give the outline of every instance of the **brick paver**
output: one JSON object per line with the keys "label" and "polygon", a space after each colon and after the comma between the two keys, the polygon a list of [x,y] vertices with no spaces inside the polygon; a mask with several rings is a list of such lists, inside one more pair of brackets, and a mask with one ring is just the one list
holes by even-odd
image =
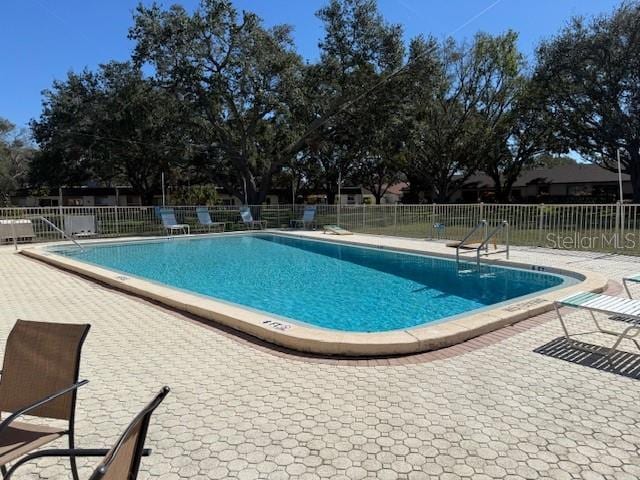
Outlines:
{"label": "brick paver", "polygon": [[[154,418],[148,443],[154,454],[143,462],[141,479],[288,478],[376,478],[380,479],[465,478],[637,479],[640,475],[640,381],[551,358],[533,351],[561,335],[558,322],[541,318],[454,355],[437,355],[425,362],[408,356],[404,361],[323,362],[269,350],[150,304],[17,255],[4,246],[0,250],[0,345],[17,318],[63,322],[88,322],[93,325],[83,352],[81,376],[91,381],[79,394],[77,431],[79,447],[108,447],[135,413],[165,383],[173,390]],[[597,270],[618,281],[623,274],[640,271],[640,264],[636,258],[601,254],[580,254],[534,249],[514,249],[513,259],[537,263]],[[69,479],[66,464],[49,458],[23,470],[17,479]],[[579,324],[584,318],[575,312],[569,315],[570,323]],[[84,479],[95,461],[82,461]]]}

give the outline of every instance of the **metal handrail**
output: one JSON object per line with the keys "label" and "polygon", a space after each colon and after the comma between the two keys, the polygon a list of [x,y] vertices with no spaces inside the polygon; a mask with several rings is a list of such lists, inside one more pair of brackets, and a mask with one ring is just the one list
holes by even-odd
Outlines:
{"label": "metal handrail", "polygon": [[485,237],[488,224],[484,218],[460,241],[456,247],[456,260],[459,261],[459,251],[462,246],[464,246],[465,242],[475,234],[480,228],[485,227]]}
{"label": "metal handrail", "polygon": [[508,221],[503,220],[500,224],[491,231],[476,249],[477,263],[479,267],[480,261],[480,252],[485,246],[488,253],[488,244],[489,240],[493,237],[500,231],[504,229],[506,233],[505,240],[505,249],[494,253],[506,252],[506,258],[509,259],[509,225]]}
{"label": "metal handrail", "polygon": [[63,237],[69,240],[75,244],[82,252],[85,252],[84,248],[73,238],[67,234],[53,223],[44,217],[39,218],[55,230],[59,232]]}

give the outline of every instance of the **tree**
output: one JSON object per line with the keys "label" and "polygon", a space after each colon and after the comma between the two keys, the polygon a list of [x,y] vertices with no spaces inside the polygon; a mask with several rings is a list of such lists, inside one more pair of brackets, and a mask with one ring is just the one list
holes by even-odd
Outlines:
{"label": "tree", "polygon": [[568,156],[562,155],[558,156],[545,153],[538,157],[536,162],[535,167],[548,168],[553,168],[561,166],[571,165],[575,165],[578,163],[575,159]]}
{"label": "tree", "polygon": [[538,86],[529,79],[521,78],[511,105],[505,107],[495,124],[493,140],[488,136],[488,143],[481,166],[482,170],[494,180],[496,201],[507,203],[510,199],[513,186],[524,170],[531,168],[540,164],[540,158],[546,151],[558,148],[553,129],[542,112],[541,102],[543,95]]}
{"label": "tree", "polygon": [[634,202],[640,202],[640,76],[640,2],[625,2],[610,15],[603,15],[588,21],[582,18],[574,18],[567,27],[554,38],[541,44],[537,52],[536,80],[540,82],[547,94],[545,113],[565,151],[572,148],[586,158],[610,170],[617,170],[617,151],[620,150],[623,170],[631,176]]}
{"label": "tree", "polygon": [[[387,183],[393,179],[397,170],[390,167],[397,155],[390,137],[395,126],[390,120],[400,105],[398,101],[400,94],[394,82],[388,82],[371,91],[369,97],[358,102],[350,103],[350,99],[357,98],[362,91],[378,83],[402,64],[404,52],[401,27],[387,24],[380,14],[374,0],[332,0],[316,14],[323,21],[325,34],[320,44],[321,62],[306,69],[304,78],[306,109],[300,116],[306,124],[313,125],[313,121],[328,120],[306,139],[304,152],[308,165],[307,173],[312,182],[326,193],[328,202],[334,203],[339,179],[365,182],[375,186],[377,177]],[[332,116],[340,106],[344,107],[338,115]]]}
{"label": "tree", "polygon": [[183,7],[175,5],[166,10],[155,4],[149,7],[139,5],[134,16],[134,24],[128,36],[135,41],[134,59],[138,65],[149,64],[153,69],[156,80],[190,109],[189,126],[193,137],[207,146],[200,157],[213,182],[221,184],[240,199],[253,203],[262,203],[271,187],[273,177],[291,157],[285,151],[285,146],[292,141],[296,129],[291,121],[290,106],[302,101],[298,96],[298,85],[302,61],[294,50],[289,26],[281,25],[268,29],[263,26],[260,18],[248,11],[239,15],[228,0],[202,0],[199,7],[190,15]]}
{"label": "tree", "polygon": [[143,76],[140,70],[129,63],[113,62],[100,66],[97,72],[70,73],[66,81],[54,82],[53,88],[45,92],[44,107],[40,119],[32,122],[34,136],[42,150],[34,164],[31,175],[34,182],[51,186],[80,183],[90,180],[97,180],[109,185],[115,182],[127,182],[140,194],[144,204],[151,204],[155,193],[160,190],[162,172],[168,175],[184,158],[184,133],[179,129],[180,107],[174,99]]}
{"label": "tree", "polygon": [[517,87],[521,57],[515,45],[517,36],[512,32],[497,36],[478,34],[471,45],[458,44],[450,38],[436,48],[436,41],[417,38],[412,41],[409,59],[421,59],[413,69],[415,77],[412,98],[413,110],[409,116],[412,120],[411,135],[408,145],[408,171],[422,184],[432,186],[434,200],[445,203],[449,198],[480,165],[490,146],[495,144],[502,120],[514,100]]}
{"label": "tree", "polygon": [[27,180],[29,165],[34,153],[34,149],[30,146],[29,141],[25,132],[17,130],[14,124],[5,119],[0,116],[0,204],[9,205],[11,196],[17,188],[22,187]]}

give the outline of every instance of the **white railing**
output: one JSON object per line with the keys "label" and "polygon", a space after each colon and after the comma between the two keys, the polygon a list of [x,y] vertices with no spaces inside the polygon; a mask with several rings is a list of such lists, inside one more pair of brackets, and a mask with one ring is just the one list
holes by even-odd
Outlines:
{"label": "white railing", "polygon": [[[640,255],[640,204],[558,204],[554,205],[508,204],[448,204],[400,205],[317,205],[317,225],[336,224],[355,232],[418,238],[459,240],[482,219],[486,219],[490,226],[498,226],[503,220],[509,223],[511,245],[526,245],[579,250],[634,253]],[[93,215],[95,219],[97,237],[111,237],[157,235],[164,233],[157,207],[95,207],[0,208],[0,219],[28,218],[32,220],[37,241],[61,240],[61,234],[39,218],[44,217],[58,228],[64,229],[64,217],[71,215]],[[270,206],[251,206],[254,218],[266,221],[269,228],[287,228],[291,220],[302,218],[304,205],[274,205]],[[209,208],[213,220],[226,222],[227,230],[243,229],[238,206],[213,206]],[[195,206],[173,206],[178,222],[190,224],[192,232],[205,232],[198,223]]]}

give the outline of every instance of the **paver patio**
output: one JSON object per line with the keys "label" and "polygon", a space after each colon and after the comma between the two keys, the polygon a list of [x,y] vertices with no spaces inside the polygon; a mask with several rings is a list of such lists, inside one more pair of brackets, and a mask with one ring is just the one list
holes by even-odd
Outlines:
{"label": "paver patio", "polygon": [[[0,341],[1,345],[17,318],[62,322],[87,322],[93,324],[83,351],[81,377],[91,380],[79,393],[77,431],[79,447],[108,447],[130,419],[164,383],[173,390],[152,421],[148,444],[155,452],[143,462],[141,479],[288,478],[382,478],[470,478],[637,479],[640,475],[640,381],[542,355],[533,351],[562,335],[558,321],[547,321],[497,342],[443,359],[393,361],[388,364],[309,361],[302,357],[271,351],[159,307],[13,253],[11,247],[0,247]],[[622,275],[640,271],[640,258],[514,247],[512,260],[564,267],[596,270],[619,282]],[[46,479],[69,478],[66,463],[48,459],[23,469],[17,479]],[[569,322],[581,326],[582,313],[570,313]],[[81,473],[85,478],[95,463],[83,461]],[[632,343],[622,346],[633,353]]]}

